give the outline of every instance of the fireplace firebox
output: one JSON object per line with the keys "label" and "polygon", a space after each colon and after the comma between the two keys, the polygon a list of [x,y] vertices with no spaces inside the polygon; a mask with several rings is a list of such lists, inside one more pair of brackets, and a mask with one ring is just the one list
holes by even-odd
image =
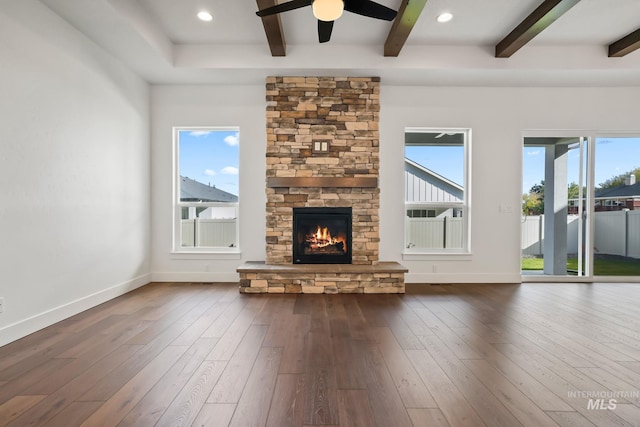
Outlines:
{"label": "fireplace firebox", "polygon": [[293,264],[351,264],[352,258],[351,252],[352,216],[351,208],[293,208]]}

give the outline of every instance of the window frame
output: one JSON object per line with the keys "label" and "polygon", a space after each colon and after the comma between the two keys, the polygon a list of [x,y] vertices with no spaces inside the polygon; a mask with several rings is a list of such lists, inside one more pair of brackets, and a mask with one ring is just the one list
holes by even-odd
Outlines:
{"label": "window frame", "polygon": [[[406,146],[406,133],[458,133],[463,134],[463,200],[459,202],[423,202],[407,201],[407,182],[404,178],[403,217],[403,249],[402,253],[403,259],[409,260],[432,259],[436,257],[446,257],[453,256],[458,257],[471,256],[471,158],[472,132],[471,128],[416,127],[407,127],[404,131],[403,153]],[[444,208],[462,211],[462,248],[430,248],[408,247],[407,235],[408,219],[407,211],[412,209],[431,210],[437,210]],[[403,174],[405,174],[404,160],[405,156],[403,155]]]}
{"label": "window frame", "polygon": [[[180,202],[180,132],[189,131],[205,131],[236,132],[240,136],[240,130],[239,126],[175,126],[172,128],[173,172],[172,205],[173,219],[172,242],[172,253],[177,255],[204,254],[218,255],[223,258],[227,258],[231,255],[234,259],[239,257],[241,252],[239,243],[240,241],[240,217],[239,213],[240,203],[240,194],[237,195],[239,201],[235,202]],[[235,247],[215,246],[182,246],[182,209],[191,207],[201,208],[216,207],[232,207],[236,210],[235,225]],[[240,148],[238,148],[238,169],[240,169]],[[240,176],[238,176],[238,185],[240,181]],[[240,185],[237,186],[239,191]]]}

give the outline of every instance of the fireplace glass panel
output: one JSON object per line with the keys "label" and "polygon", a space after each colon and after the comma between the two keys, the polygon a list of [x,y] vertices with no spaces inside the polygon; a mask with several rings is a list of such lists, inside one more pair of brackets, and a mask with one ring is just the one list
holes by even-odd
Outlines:
{"label": "fireplace glass panel", "polygon": [[351,229],[352,219],[351,208],[293,208],[293,262],[299,264],[351,264]]}

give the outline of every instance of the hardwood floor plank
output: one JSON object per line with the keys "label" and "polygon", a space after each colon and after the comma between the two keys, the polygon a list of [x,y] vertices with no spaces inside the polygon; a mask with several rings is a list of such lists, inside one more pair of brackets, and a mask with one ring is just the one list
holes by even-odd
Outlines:
{"label": "hardwood floor plank", "polygon": [[277,377],[275,388],[266,424],[267,427],[297,427],[303,425],[305,399],[304,398],[305,387],[303,375],[295,374],[279,374]]}
{"label": "hardwood floor plank", "polygon": [[[363,341],[354,344],[356,358],[361,365],[361,371],[367,387],[371,409],[378,425],[400,427],[406,426],[410,427],[412,424],[401,398],[396,388],[395,384],[382,355],[380,351],[374,343]],[[419,350],[408,350],[411,351],[421,351]]]}
{"label": "hardwood floor plank", "polygon": [[215,386],[207,398],[207,403],[228,403],[237,404],[245,387],[251,371],[249,367],[253,366],[257,358],[268,327],[265,325],[251,325],[239,345],[231,360],[227,363],[225,368]]}
{"label": "hardwood floor plank", "polygon": [[483,340],[484,336],[476,334],[467,328],[460,328],[452,330],[460,337],[475,348],[485,360],[512,382],[518,389],[532,400],[539,407],[545,411],[572,411],[572,408],[561,399],[566,395],[559,396],[554,393],[543,385],[533,376],[496,349],[493,345]]}
{"label": "hardwood floor plank", "polygon": [[[629,423],[633,425],[635,423],[636,425],[640,424],[640,409],[637,405],[631,404],[624,404],[616,403],[616,407],[612,410],[615,414]],[[636,393],[638,392],[636,389]]]}
{"label": "hardwood floor plank", "polygon": [[120,347],[108,357],[102,359],[90,368],[84,371],[71,381],[39,402],[12,423],[10,427],[38,426],[45,425],[61,411],[74,401],[83,397],[85,392],[118,367],[128,360],[143,347],[141,346],[130,346],[126,345]]}
{"label": "hardwood floor plank", "polygon": [[[277,315],[283,315],[285,316],[294,314],[295,305],[297,298],[297,294],[273,294],[266,296],[269,302],[263,306],[261,310],[254,319],[254,324],[271,324],[273,317]],[[259,297],[261,295],[254,295]]]}
{"label": "hardwood floor plank", "polygon": [[85,427],[89,427],[97,425],[104,426],[115,426],[119,424],[129,412],[159,380],[174,363],[183,355],[187,348],[179,346],[168,346],[155,358],[142,369],[129,381],[95,411],[81,425]]}
{"label": "hardwood floor plank", "polygon": [[413,365],[430,392],[448,422],[452,426],[460,426],[471,427],[488,426],[484,422],[470,405],[461,393],[442,370],[431,356],[427,350],[407,350],[406,352]]}
{"label": "hardwood floor plank", "polygon": [[245,335],[247,331],[252,325],[253,320],[267,300],[265,299],[257,299],[249,302],[232,323],[221,337],[216,345],[208,356],[206,360],[230,360],[233,354]]}
{"label": "hardwood floor plank", "polygon": [[26,390],[33,386],[33,385],[46,380],[46,378],[73,361],[73,359],[57,359],[53,358],[48,360],[26,372],[22,375],[10,381],[0,389],[0,404],[4,403],[12,399],[15,395],[26,394],[34,394],[32,393],[26,393]]}
{"label": "hardwood floor plank", "polygon": [[230,302],[223,311],[207,329],[202,333],[201,337],[214,338],[221,338],[233,322],[242,311],[246,304],[251,300],[248,298],[239,298]]}
{"label": "hardwood floor plank", "polygon": [[282,352],[280,348],[265,347],[262,348],[254,365],[242,395],[229,425],[231,427],[264,426],[267,420],[269,409],[274,391]]}
{"label": "hardwood floor plank", "polygon": [[462,361],[458,359],[452,351],[448,349],[444,343],[437,337],[426,336],[421,338],[428,351],[439,366],[447,375],[465,397],[469,403],[481,417],[487,425],[496,427],[498,426],[513,427],[522,425],[489,391],[467,368]]}
{"label": "hardwood floor plank", "polygon": [[176,397],[154,426],[188,426],[192,424],[198,416],[209,394],[220,377],[227,363],[226,361],[207,361],[205,360]]}
{"label": "hardwood floor plank", "polygon": [[296,325],[297,315],[290,314],[274,314],[271,321],[268,324],[268,329],[264,341],[262,345],[266,347],[284,347],[289,336]]}
{"label": "hardwood floor plank", "polygon": [[229,303],[217,302],[211,305],[211,303],[206,311],[206,312],[190,323],[183,318],[179,319],[181,323],[188,323],[189,325],[180,336],[177,337],[172,343],[172,345],[192,345],[196,340],[200,339],[203,334],[222,314],[224,310],[228,305]]}
{"label": "hardwood floor plank", "polygon": [[202,407],[195,420],[191,425],[193,427],[227,427],[229,424],[236,408],[236,404],[213,404],[205,403]]}
{"label": "hardwood floor plank", "polygon": [[349,331],[350,335],[353,340],[367,340],[371,338],[368,335],[369,329],[359,304],[359,297],[356,295],[345,294],[343,303],[346,311],[350,314],[346,317],[349,325]]}
{"label": "hardwood floor plank", "polygon": [[[636,401],[640,404],[640,391],[627,376],[626,381],[601,368],[578,368],[579,371],[606,388],[606,389],[617,392],[636,392],[638,395]],[[631,400],[619,398],[618,402],[624,403],[631,402]]]}
{"label": "hardwood floor plank", "polygon": [[580,396],[571,396],[570,392],[587,391],[602,391],[603,387],[562,362],[558,359],[550,360],[538,354],[524,350],[510,344],[494,344],[500,351],[533,375],[542,383],[560,397],[575,410],[595,425],[632,427],[633,426],[623,420],[610,411],[604,411],[588,410],[588,399]]}
{"label": "hardwood floor plank", "polygon": [[74,402],[67,406],[57,415],[49,421],[47,423],[47,427],[62,427],[79,426],[92,414],[101,406],[102,402]]}
{"label": "hardwood floor plank", "polygon": [[545,426],[552,426],[556,423],[544,413],[537,405],[521,392],[505,377],[488,363],[486,360],[464,360],[463,362],[470,370],[524,426],[532,427]]}
{"label": "hardwood floor plank", "polygon": [[182,333],[187,326],[186,324],[175,324],[168,327],[151,342],[132,355],[130,359],[112,371],[109,375],[104,377],[90,389],[85,392],[80,400],[85,401],[105,401],[115,394],[118,390],[153,360],[159,354],[178,336]]}
{"label": "hardwood floor plank", "polygon": [[352,340],[347,337],[337,336],[332,339],[332,345],[335,374],[337,383],[336,382],[337,389],[365,389],[366,385],[358,370],[353,368],[353,361],[355,357],[353,350]]}
{"label": "hardwood floor plank", "polygon": [[0,380],[6,381],[10,381],[23,375],[30,370],[39,366],[53,358],[59,355],[66,350],[86,340],[94,334],[100,333],[101,328],[105,328],[119,321],[120,317],[113,317],[111,316],[76,334],[63,334],[62,339],[52,342],[52,344],[38,351],[33,353],[0,371]]}
{"label": "hardwood floor plank", "polygon": [[139,426],[154,425],[191,378],[197,371],[217,341],[217,338],[201,338],[184,353],[180,358],[127,415],[119,425],[119,427],[131,426],[134,427]]}
{"label": "hardwood floor plank", "polygon": [[584,417],[584,416],[577,412],[555,412],[551,411],[547,413],[559,426],[564,427],[598,427]]}
{"label": "hardwood floor plank", "polygon": [[378,346],[404,405],[407,408],[437,408],[435,401],[422,381],[404,352],[392,331],[387,328],[375,328],[374,334],[377,338],[377,342]]}
{"label": "hardwood floor plank", "polygon": [[369,393],[367,390],[338,390],[338,413],[341,427],[369,427],[377,425],[368,397]]}
{"label": "hardwood floor plank", "polygon": [[430,409],[408,408],[409,415],[412,421],[414,426],[444,427],[451,427],[442,413],[439,409]]}
{"label": "hardwood floor plank", "polygon": [[620,365],[631,371],[637,373],[635,374],[640,374],[640,362],[619,362]]}
{"label": "hardwood floor plank", "polygon": [[41,395],[18,395],[20,396],[15,396],[0,405],[0,426],[5,426],[28,410],[30,408],[47,396]]}
{"label": "hardwood floor plank", "polygon": [[337,424],[337,381],[335,365],[333,358],[333,349],[329,331],[316,330],[316,332],[309,332],[306,337],[304,352],[304,375],[303,380],[307,388],[305,395],[304,420],[305,424]]}
{"label": "hardwood floor plank", "polygon": [[31,386],[27,391],[32,394],[51,394],[75,378],[79,373],[89,369],[105,357],[111,357],[112,352],[119,351],[120,347],[132,336],[136,334],[141,328],[145,328],[147,323],[135,323],[129,327],[125,328],[124,332],[118,335],[112,336],[106,336],[98,334],[100,339],[89,341],[84,349],[74,349],[74,353],[78,355],[72,361],[48,375],[47,381],[41,381]]}
{"label": "hardwood floor plank", "polygon": [[287,338],[283,351],[279,373],[300,374],[304,372],[305,358],[304,360],[305,351],[306,337],[310,330],[311,326],[311,320],[309,315],[299,314],[295,314],[293,320],[296,326]]}

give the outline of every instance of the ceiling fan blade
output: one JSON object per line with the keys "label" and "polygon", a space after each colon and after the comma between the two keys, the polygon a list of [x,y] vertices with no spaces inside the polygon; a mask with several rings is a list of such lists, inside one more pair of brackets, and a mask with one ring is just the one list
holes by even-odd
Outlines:
{"label": "ceiling fan blade", "polygon": [[256,16],[262,17],[280,13],[308,6],[312,4],[314,0],[291,0],[291,1],[273,6],[256,12]]}
{"label": "ceiling fan blade", "polygon": [[318,34],[319,42],[322,43],[328,42],[330,40],[334,23],[334,21],[324,21],[318,20]]}
{"label": "ceiling fan blade", "polygon": [[396,17],[397,13],[396,11],[385,6],[370,0],[344,0],[344,9],[350,12],[364,16],[388,21],[392,21]]}

